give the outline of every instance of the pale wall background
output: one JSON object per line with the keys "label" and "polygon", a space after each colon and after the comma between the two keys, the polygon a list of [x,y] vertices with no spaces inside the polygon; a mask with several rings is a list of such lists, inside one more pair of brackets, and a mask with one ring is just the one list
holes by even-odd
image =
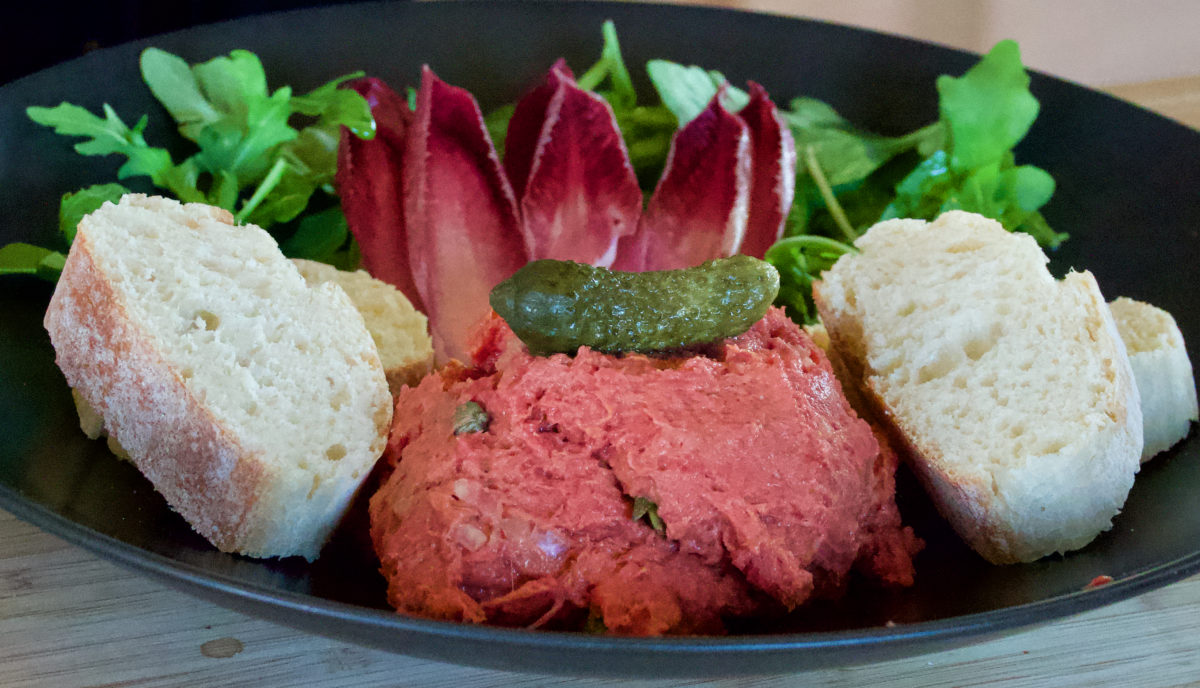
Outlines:
{"label": "pale wall background", "polygon": [[1001,38],[1012,38],[1021,43],[1023,62],[1029,67],[1097,87],[1189,76],[1200,74],[1200,0],[741,0],[664,0],[671,2],[727,6],[821,19],[916,37],[983,53]]}

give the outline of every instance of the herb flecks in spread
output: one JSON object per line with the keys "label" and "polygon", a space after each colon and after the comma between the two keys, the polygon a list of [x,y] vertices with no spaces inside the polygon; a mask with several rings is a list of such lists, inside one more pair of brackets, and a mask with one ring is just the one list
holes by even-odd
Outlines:
{"label": "herb flecks in spread", "polygon": [[649,525],[656,531],[661,533],[665,532],[665,525],[658,513],[658,505],[652,500],[645,497],[634,497],[631,518],[636,521],[644,518]]}
{"label": "herb flecks in spread", "polygon": [[[371,534],[388,586],[388,599],[400,612],[465,622],[564,629],[585,628],[619,634],[720,633],[729,619],[778,614],[816,598],[836,597],[849,582],[852,571],[884,585],[911,585],[918,540],[902,525],[893,497],[896,456],[878,443],[869,426],[850,411],[825,356],[781,311],[773,308],[745,334],[719,341],[704,355],[614,356],[583,348],[574,356],[532,356],[497,316],[488,320],[475,342],[472,367],[450,366],[398,394],[396,418],[383,461],[391,473],[370,502]],[[452,411],[468,400],[483,404],[493,416],[487,433],[453,436]]]}
{"label": "herb flecks in spread", "polygon": [[482,405],[474,401],[467,401],[455,408],[453,419],[453,433],[457,435],[486,432],[492,419]]}

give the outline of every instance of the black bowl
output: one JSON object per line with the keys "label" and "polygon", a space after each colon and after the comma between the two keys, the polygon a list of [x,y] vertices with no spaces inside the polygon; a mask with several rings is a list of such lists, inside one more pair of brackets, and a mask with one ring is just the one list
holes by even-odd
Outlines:
{"label": "black bowl", "polygon": [[[1114,528],[1080,552],[1020,566],[991,567],[958,542],[905,473],[900,474],[900,507],[929,547],[917,558],[918,582],[911,590],[885,591],[858,584],[843,602],[812,605],[781,621],[728,637],[642,639],[490,628],[409,618],[388,611],[372,558],[361,551],[361,513],[347,523],[318,562],[258,561],[219,553],[191,531],[139,474],[78,431],[68,391],[40,321],[51,287],[31,279],[8,277],[0,283],[0,507],[101,556],[223,605],[306,630],[374,647],[446,661],[516,670],[653,676],[767,673],[876,661],[961,645],[1130,597],[1200,571],[1200,443],[1192,438],[1145,468]],[[978,56],[907,39],[829,24],[723,10],[614,3],[498,3],[486,2],[353,5],[276,14],[192,29],[101,51],[0,87],[0,244],[15,240],[53,243],[61,193],[115,178],[116,159],[80,158],[66,140],[27,120],[23,108],[68,100],[95,110],[107,101],[129,121],[147,111],[155,118],[147,136],[156,141],[171,136],[165,115],[139,80],[137,55],[151,43],[197,62],[242,47],[260,55],[273,84],[309,89],[336,75],[362,68],[396,86],[414,83],[424,62],[450,83],[469,87],[486,106],[513,100],[561,55],[580,70],[599,55],[601,21],[614,18],[635,79],[647,59],[661,57],[721,70],[735,83],[754,78],[782,101],[803,93],[828,101],[854,122],[886,134],[907,131],[936,119],[935,76],[965,72]],[[1187,284],[1200,255],[1200,133],[1087,88],[1035,74],[1032,85],[1043,112],[1017,155],[1052,172],[1060,184],[1046,217],[1073,238],[1053,256],[1054,269],[1090,268],[1109,296],[1126,295],[1160,305],[1175,314],[1188,342],[1200,342],[1200,312]],[[1114,581],[1097,589],[1084,588],[1098,574]]]}

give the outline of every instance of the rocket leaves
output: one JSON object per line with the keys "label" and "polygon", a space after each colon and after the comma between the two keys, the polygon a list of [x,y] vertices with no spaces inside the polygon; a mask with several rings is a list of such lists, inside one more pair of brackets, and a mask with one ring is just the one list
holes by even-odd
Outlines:
{"label": "rocket leaves", "polygon": [[[343,81],[361,76],[361,72],[337,78],[305,94],[296,95],[288,85],[270,91],[263,66],[255,54],[241,49],[196,65],[165,51],[150,47],[141,54],[140,65],[144,81],[175,122],[181,136],[194,144],[195,152],[177,163],[167,148],[150,145],[146,139],[148,114],[130,126],[106,103],[100,116],[74,104],[26,108],[32,121],[53,128],[56,133],[84,139],[73,146],[79,154],[89,156],[120,155],[126,158],[117,173],[118,180],[145,177],[152,185],[185,202],[203,202],[230,210],[238,222],[251,222],[265,228],[292,221],[304,212],[317,192],[329,197],[320,203],[327,217],[321,224],[336,228],[345,224],[328,215],[335,212],[333,182],[341,126],[362,138],[374,137],[374,123],[367,101],[353,90],[337,88]],[[60,210],[60,227],[66,244],[71,243],[78,220],[107,200],[115,201],[126,191],[122,185],[105,183],[65,195]],[[5,252],[0,270],[24,272],[55,279],[53,265],[31,270],[32,252]],[[320,252],[335,257],[326,246]]]}

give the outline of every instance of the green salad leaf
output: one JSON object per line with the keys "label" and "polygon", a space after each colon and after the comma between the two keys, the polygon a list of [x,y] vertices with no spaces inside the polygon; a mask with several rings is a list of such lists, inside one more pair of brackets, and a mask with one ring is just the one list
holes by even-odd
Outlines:
{"label": "green salad leaf", "polygon": [[721,86],[726,86],[722,96],[722,105],[732,111],[740,111],[749,101],[749,95],[744,91],[728,84],[727,79],[719,72],[695,66],[686,66],[665,60],[650,60],[646,65],[647,74],[665,107],[677,117],[679,127],[685,125],[706,109]]}
{"label": "green salad leaf", "polygon": [[60,231],[67,245],[73,242],[78,224],[85,216],[98,209],[106,202],[116,203],[125,194],[130,192],[127,188],[117,183],[109,183],[86,187],[76,192],[66,194],[62,197],[60,205]]}
{"label": "green salad leaf", "polygon": [[946,133],[943,145],[923,160],[896,186],[896,197],[885,210],[880,219],[907,217],[930,219],[945,211],[959,209],[979,213],[997,220],[1010,230],[1028,232],[1044,247],[1056,248],[1068,235],[1053,231],[1038,210],[1050,200],[1056,185],[1050,174],[1032,165],[1016,165],[1013,149],[1025,136],[1038,114],[1039,103],[1029,90],[1030,79],[1021,62],[1019,48],[1014,41],[1001,41],[962,77],[940,76],[938,80],[940,123]]}
{"label": "green salad leaf", "polygon": [[794,321],[804,324],[813,324],[820,321],[812,297],[812,284],[821,272],[832,267],[840,256],[856,250],[853,246],[827,237],[811,235],[801,235],[782,239],[769,248],[764,259],[775,266],[780,275],[780,291],[774,303],[781,306]]}
{"label": "green salad leaf", "polygon": [[[374,122],[367,101],[354,90],[337,88],[346,80],[362,76],[361,72],[336,78],[307,93],[296,95],[288,85],[271,91],[261,61],[254,53],[240,49],[194,66],[166,51],[150,47],[141,54],[140,65],[144,81],[175,122],[180,135],[196,147],[193,153],[177,163],[166,148],[149,145],[145,137],[149,116],[144,115],[131,127],[106,103],[100,116],[74,104],[26,108],[32,121],[53,128],[56,133],[85,139],[75,144],[75,151],[86,156],[122,155],[126,159],[117,172],[118,180],[141,177],[183,202],[204,202],[230,210],[238,222],[251,222],[267,229],[293,221],[308,209],[315,194],[323,192],[319,219],[287,229],[304,235],[287,244],[311,257],[345,263],[356,255],[337,206],[333,186],[340,129],[344,126],[361,138],[374,137]],[[60,231],[68,246],[80,219],[106,201],[115,201],[128,190],[120,184],[100,184],[64,196],[60,208]],[[8,271],[28,272],[29,252],[19,254],[21,268]]]}
{"label": "green salad leaf", "polygon": [[968,172],[999,161],[1025,136],[1038,114],[1039,103],[1029,90],[1030,79],[1022,65],[1018,46],[1013,40],[998,42],[982,60],[961,77],[941,76],[936,81],[941,119],[948,129],[948,145],[951,151],[950,167],[959,172]]}
{"label": "green salad leaf", "polygon": [[14,242],[0,248],[0,275],[11,274],[23,274],[36,276],[51,281],[56,281],[65,263],[66,256],[60,252],[21,242]]}
{"label": "green salad leaf", "polygon": [[[856,128],[843,118],[829,104],[810,98],[796,98],[781,113],[792,131],[798,154],[811,149],[828,184],[834,188],[861,182],[896,156],[915,149],[919,150],[936,144],[942,137],[943,131],[941,123],[935,123],[906,135],[895,137],[877,135]],[[803,169],[802,173],[811,175],[811,170]]]}
{"label": "green salad leaf", "polygon": [[350,240],[350,234],[344,214],[335,206],[319,212],[306,215],[300,219],[295,233],[281,244],[281,250],[290,257],[307,259],[327,263],[344,270],[352,270],[358,265],[359,257],[357,244]]}
{"label": "green salad leaf", "polygon": [[74,146],[75,151],[86,156],[117,154],[123,155],[128,159],[118,170],[118,178],[123,179],[134,176],[149,176],[156,185],[165,186],[166,182],[163,172],[173,166],[170,154],[166,149],[149,146],[143,136],[149,116],[142,116],[131,129],[109,105],[103,107],[104,117],[97,116],[84,108],[64,102],[52,108],[34,106],[27,108],[27,115],[36,123],[51,127],[59,134],[87,138]]}
{"label": "green salad leaf", "polygon": [[638,104],[637,93],[621,53],[615,27],[612,21],[607,21],[602,25],[603,46],[599,60],[576,80],[582,89],[593,91],[605,99],[612,108],[640,185],[647,192],[654,187],[663,169],[673,135],[679,125],[679,119],[664,104],[648,105]]}
{"label": "green salad leaf", "polygon": [[798,322],[816,322],[811,296],[811,284],[866,228],[879,221],[899,217],[930,220],[949,210],[968,210],[996,219],[1009,230],[1028,232],[1044,247],[1055,248],[1068,236],[1053,230],[1039,211],[1053,195],[1055,182],[1046,171],[1031,165],[1017,165],[1013,149],[1024,137],[1038,114],[1039,104],[1029,89],[1030,79],[1021,62],[1018,44],[1003,40],[961,77],[938,77],[939,120],[902,136],[884,137],[854,127],[827,104],[810,98],[795,98],[783,114],[794,136],[798,155],[796,192],[784,237],[765,257],[781,272],[781,290],[778,300]]}

